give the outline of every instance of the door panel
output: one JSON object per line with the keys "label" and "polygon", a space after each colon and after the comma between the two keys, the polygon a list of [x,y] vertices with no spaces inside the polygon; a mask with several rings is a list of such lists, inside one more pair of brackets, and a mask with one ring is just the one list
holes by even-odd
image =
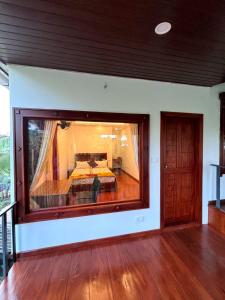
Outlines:
{"label": "door panel", "polygon": [[167,117],[164,124],[164,131],[163,160],[162,173],[163,179],[163,190],[162,188],[164,203],[164,222],[165,226],[175,224],[180,224],[194,221],[194,209],[196,194],[195,188],[196,178],[196,123],[193,118]]}
{"label": "door panel", "polygon": [[165,176],[165,193],[166,197],[165,206],[165,219],[167,220],[173,220],[176,214],[177,188],[177,178],[176,174],[167,174],[167,176]]}
{"label": "door panel", "polygon": [[172,121],[171,122],[166,124],[166,133],[167,131],[166,138],[166,154],[164,157],[164,161],[166,166],[170,168],[176,168],[177,164],[176,156],[177,150],[177,132],[176,123]]}
{"label": "door panel", "polygon": [[179,163],[179,167],[182,168],[192,168],[194,167],[195,159],[195,130],[193,122],[193,120],[187,121],[183,120],[179,122],[179,119],[178,122],[178,129],[179,133],[180,141],[177,142],[181,144],[177,146],[179,147],[180,145],[180,151],[178,154],[178,158],[180,159]]}

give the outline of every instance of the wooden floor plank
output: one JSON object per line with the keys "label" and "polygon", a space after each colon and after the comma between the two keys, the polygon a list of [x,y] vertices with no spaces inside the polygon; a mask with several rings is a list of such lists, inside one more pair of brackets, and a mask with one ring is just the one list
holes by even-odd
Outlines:
{"label": "wooden floor plank", "polygon": [[[122,271],[120,274],[119,282],[123,285],[123,300],[128,299],[140,300],[149,298],[152,299],[161,299],[159,291],[153,282],[151,274],[146,275],[146,269],[142,259],[140,256],[141,251],[139,241],[133,241],[131,245],[129,241],[128,243],[120,243],[119,252],[116,245],[114,247],[114,251],[118,251],[118,258],[119,258],[118,269],[121,269]],[[119,299],[120,295],[121,294],[117,294],[115,299]],[[114,288],[112,292],[115,292]]]}
{"label": "wooden floor plank", "polygon": [[128,272],[124,261],[120,254],[121,250],[120,244],[115,244],[117,245],[113,245],[109,246],[106,252],[109,269],[109,271],[113,295],[113,299],[117,299],[120,297],[121,300],[127,299],[127,293],[129,293],[130,300],[131,300],[135,299],[133,294],[131,294],[130,289],[130,284],[129,279],[127,276]]}
{"label": "wooden floor plank", "polygon": [[225,238],[205,225],[200,227],[193,227],[164,232],[158,235],[117,242],[102,246],[92,246],[86,249],[51,255],[45,255],[19,260],[10,271],[8,278],[4,280],[0,287],[0,300],[23,300],[113,300],[184,299],[196,299],[200,300],[219,299],[225,299]]}
{"label": "wooden floor plank", "polygon": [[85,249],[85,250],[72,253],[72,258],[71,263],[68,267],[68,278],[67,289],[66,293],[65,300],[77,300],[75,299],[84,300],[90,300],[90,273],[89,273],[91,262],[91,249]]}
{"label": "wooden floor plank", "polygon": [[208,293],[201,284],[198,279],[192,272],[176,254],[169,246],[164,239],[161,239],[162,246],[160,250],[161,250],[161,255],[166,256],[166,252],[167,254],[167,260],[166,262],[168,266],[172,271],[174,276],[175,276],[177,281],[182,288],[185,292],[186,296],[186,298],[191,299],[201,299],[203,300],[212,299]]}
{"label": "wooden floor plank", "polygon": [[90,300],[99,299],[97,300],[113,299],[109,270],[107,258],[105,255],[105,248],[92,248],[91,254],[90,275]]}
{"label": "wooden floor plank", "polygon": [[161,296],[160,291],[157,286],[154,282],[154,277],[151,271],[149,273],[148,264],[145,263],[146,259],[146,255],[142,255],[142,246],[139,240],[134,242],[131,248],[129,242],[122,245],[122,251],[124,248],[124,254],[125,260],[129,266],[130,271],[132,271],[132,280],[135,284],[134,289],[136,294],[134,299],[162,299]]}
{"label": "wooden floor plank", "polygon": [[[155,237],[152,239],[147,241],[143,241],[143,249],[147,254],[146,266],[148,267],[149,271],[153,274],[154,282],[158,287],[161,293],[162,299],[187,299],[186,295],[182,288],[178,283],[170,268],[168,268],[167,261],[168,258],[167,255],[165,257],[161,255],[160,242],[161,237]],[[155,245],[155,247],[152,246]]]}
{"label": "wooden floor plank", "polygon": [[[202,239],[200,239],[198,245],[198,249],[195,245],[185,234],[185,232],[193,234],[194,228],[190,231],[186,229],[175,232],[169,232],[163,237],[173,250],[198,279],[201,284],[210,295],[214,299],[224,299],[225,294],[223,289],[218,283],[219,277],[217,274],[218,271],[217,266],[217,257],[215,254],[212,261],[209,260],[207,255],[208,249],[200,250],[201,248]],[[224,243],[223,239],[220,241]],[[225,273],[225,270],[222,272]]]}
{"label": "wooden floor plank", "polygon": [[45,295],[45,300],[58,300],[65,299],[66,295],[67,286],[69,277],[68,274],[68,266],[70,266],[72,259],[72,255],[68,253],[69,254],[60,255],[56,255],[53,257],[54,265],[51,272],[48,285],[46,288],[44,295]]}

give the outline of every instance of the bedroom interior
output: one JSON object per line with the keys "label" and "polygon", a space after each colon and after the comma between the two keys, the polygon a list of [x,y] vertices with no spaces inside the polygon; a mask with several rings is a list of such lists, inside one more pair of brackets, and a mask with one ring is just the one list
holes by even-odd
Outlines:
{"label": "bedroom interior", "polygon": [[15,191],[19,201],[17,219],[19,223],[87,215],[126,210],[133,210],[139,208],[149,207],[148,181],[149,175],[148,165],[149,139],[149,114],[112,113],[41,109],[28,109],[14,108],[15,152],[16,182],[25,183],[16,186]]}
{"label": "bedroom interior", "polygon": [[99,202],[135,200],[139,198],[139,187],[138,124],[109,122],[97,122],[54,120],[40,120],[36,119],[28,121],[28,166],[30,189],[30,207],[32,210],[51,207],[87,204],[94,204]]}

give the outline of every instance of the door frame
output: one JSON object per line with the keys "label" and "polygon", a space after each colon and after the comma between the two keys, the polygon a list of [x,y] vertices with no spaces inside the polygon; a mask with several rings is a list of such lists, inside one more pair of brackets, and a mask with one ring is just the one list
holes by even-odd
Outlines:
{"label": "door frame", "polygon": [[195,146],[196,146],[196,152],[197,156],[196,160],[196,178],[197,176],[196,185],[196,201],[194,211],[195,219],[195,223],[202,224],[202,179],[203,157],[203,114],[188,113],[176,112],[167,112],[161,111],[161,118],[160,141],[160,227],[163,228],[165,227],[164,212],[164,178],[163,174],[164,170],[164,152],[165,142],[164,144],[165,138],[165,121],[167,117],[186,118],[194,119],[196,123],[195,130],[196,128],[196,138],[198,142]]}

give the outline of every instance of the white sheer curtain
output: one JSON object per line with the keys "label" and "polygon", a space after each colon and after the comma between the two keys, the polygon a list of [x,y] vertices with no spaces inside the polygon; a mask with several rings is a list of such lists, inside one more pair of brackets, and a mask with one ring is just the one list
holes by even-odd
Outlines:
{"label": "white sheer curtain", "polygon": [[135,160],[137,167],[139,167],[139,159],[138,142],[138,125],[136,124],[130,124],[131,137],[132,141],[133,148],[134,152]]}
{"label": "white sheer curtain", "polygon": [[52,121],[48,120],[50,121],[45,121],[44,131],[43,134],[41,146],[38,159],[37,165],[33,179],[30,188],[30,192],[33,192],[37,187],[49,160],[49,153],[50,153],[53,142],[53,140],[57,124],[57,121]]}
{"label": "white sheer curtain", "polygon": [[68,171],[73,169],[75,161],[76,146],[75,129],[75,125],[74,127],[72,123],[70,127],[65,129],[61,129],[59,125],[58,130],[57,140],[58,162],[58,172],[59,178],[60,180],[65,179],[67,179]]}

